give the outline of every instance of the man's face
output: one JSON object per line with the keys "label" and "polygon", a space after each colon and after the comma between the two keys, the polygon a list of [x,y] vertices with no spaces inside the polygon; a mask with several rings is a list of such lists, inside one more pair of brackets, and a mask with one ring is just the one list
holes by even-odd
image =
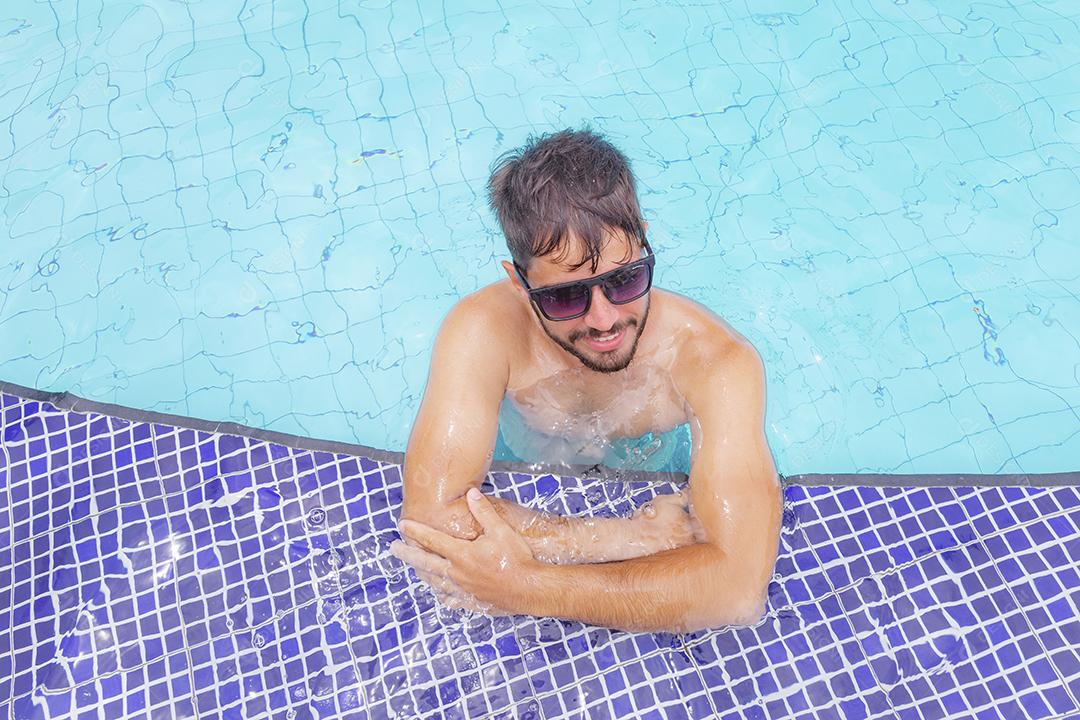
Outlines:
{"label": "man's face", "polygon": [[[625,369],[634,356],[638,342],[646,324],[649,308],[649,293],[630,303],[615,305],[608,300],[598,284],[591,289],[591,299],[588,312],[583,317],[562,321],[550,321],[537,312],[537,317],[545,333],[557,344],[593,371],[608,373]],[[601,252],[601,259],[594,274],[589,264],[573,270],[552,260],[552,256],[533,258],[527,272],[527,280],[534,289],[576,280],[584,280],[618,268],[641,257],[641,245],[637,239],[630,240],[622,233],[609,236]],[[580,245],[573,241],[567,258],[581,258]],[[521,292],[526,292],[509,266],[507,271]]]}

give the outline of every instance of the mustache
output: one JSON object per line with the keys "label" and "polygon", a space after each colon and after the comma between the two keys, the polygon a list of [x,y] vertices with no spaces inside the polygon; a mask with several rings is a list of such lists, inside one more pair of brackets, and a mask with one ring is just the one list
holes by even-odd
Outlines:
{"label": "mustache", "polygon": [[597,338],[614,332],[617,333],[631,326],[637,325],[637,319],[630,319],[624,323],[613,326],[610,330],[603,332],[598,332],[587,330],[583,330],[574,332],[569,335],[569,341],[574,342],[587,337]]}

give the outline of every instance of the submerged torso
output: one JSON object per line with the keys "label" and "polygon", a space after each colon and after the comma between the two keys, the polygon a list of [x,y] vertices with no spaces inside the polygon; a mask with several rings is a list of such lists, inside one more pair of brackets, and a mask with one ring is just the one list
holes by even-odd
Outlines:
{"label": "submerged torso", "polygon": [[691,410],[673,381],[673,370],[680,361],[684,343],[691,342],[697,333],[716,330],[714,323],[707,329],[701,324],[700,307],[683,297],[655,288],[651,291],[649,316],[631,363],[623,370],[604,374],[589,369],[547,337],[528,304],[506,280],[482,290],[506,312],[507,329],[516,328],[518,332],[506,336],[520,339],[508,347],[509,375],[499,419],[500,436],[517,459],[548,464],[601,464],[654,470],[670,460],[680,441],[688,457],[689,433],[685,425],[692,420]]}

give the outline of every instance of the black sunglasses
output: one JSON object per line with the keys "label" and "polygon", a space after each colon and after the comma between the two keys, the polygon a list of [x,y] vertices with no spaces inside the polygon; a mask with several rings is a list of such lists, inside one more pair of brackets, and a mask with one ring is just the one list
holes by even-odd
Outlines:
{"label": "black sunglasses", "polygon": [[647,241],[642,237],[643,247],[648,254],[643,258],[592,278],[536,288],[532,288],[525,278],[523,269],[514,261],[514,267],[532,302],[549,321],[569,320],[584,316],[590,308],[593,286],[599,285],[608,301],[615,305],[627,304],[645,295],[651,287],[655,257]]}

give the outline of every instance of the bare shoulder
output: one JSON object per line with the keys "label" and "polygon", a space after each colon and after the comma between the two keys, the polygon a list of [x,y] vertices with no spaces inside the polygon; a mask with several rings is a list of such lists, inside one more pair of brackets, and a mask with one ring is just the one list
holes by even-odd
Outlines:
{"label": "bare shoulder", "polygon": [[750,341],[720,316],[704,305],[685,296],[668,291],[660,291],[660,296],[663,300],[664,323],[668,326],[667,330],[674,338],[682,355],[704,360],[706,356],[724,355],[749,351],[756,354],[756,350]]}
{"label": "bare shoulder", "polygon": [[497,413],[498,405],[509,379],[511,346],[505,341],[505,330],[499,321],[497,312],[485,298],[483,289],[459,299],[443,317],[434,341],[423,403],[418,418],[447,417],[465,408],[472,415],[479,413]]}
{"label": "bare shoulder", "polygon": [[504,342],[509,338],[508,329],[508,298],[499,283],[493,283],[463,297],[452,306],[443,321],[440,333],[462,341],[482,343],[485,350],[491,350],[486,345]]}
{"label": "bare shoulder", "polygon": [[486,370],[501,369],[507,366],[519,343],[514,343],[514,328],[520,326],[515,314],[519,309],[515,305],[512,293],[500,283],[493,283],[463,297],[455,303],[447,313],[440,326],[435,344],[435,354],[445,363],[448,355],[453,355],[455,364],[481,362]]}
{"label": "bare shoulder", "polygon": [[736,380],[755,384],[764,378],[761,356],[752,343],[716,313],[700,303],[678,294],[663,290],[665,315],[664,320],[674,344],[675,355],[672,371],[677,384],[682,388],[698,387],[701,383]]}

